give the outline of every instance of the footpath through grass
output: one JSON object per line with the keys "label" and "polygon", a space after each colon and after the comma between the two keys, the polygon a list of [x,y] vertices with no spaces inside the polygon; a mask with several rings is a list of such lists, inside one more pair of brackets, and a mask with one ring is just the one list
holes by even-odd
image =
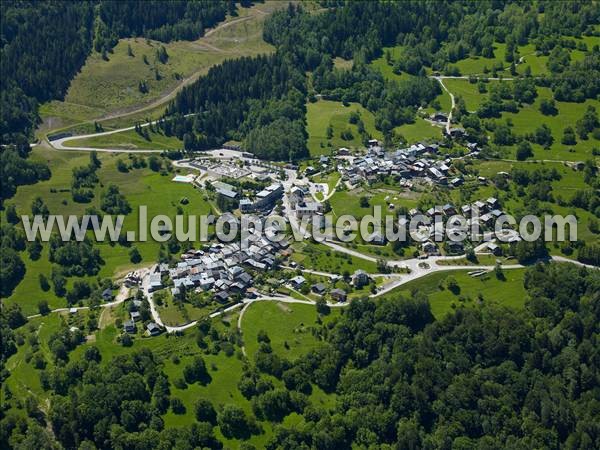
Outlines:
{"label": "footpath through grass", "polygon": [[[99,52],[92,52],[81,70],[72,81],[64,101],[53,101],[42,106],[40,112],[44,122],[40,129],[41,133],[67,127],[101,118],[108,113],[123,113],[141,106],[150,104],[166,96],[185,80],[192,80],[208,72],[211,67],[225,60],[271,52],[274,48],[262,39],[262,30],[265,18],[275,9],[286,6],[283,2],[267,1],[247,8],[239,7],[237,16],[227,18],[216,31],[207,30],[206,35],[194,41],[177,41],[166,43],[140,38],[121,39],[105,60]],[[169,57],[164,63],[157,60],[156,53],[159,46],[164,46]],[[147,93],[139,89],[140,81],[147,85]]]}

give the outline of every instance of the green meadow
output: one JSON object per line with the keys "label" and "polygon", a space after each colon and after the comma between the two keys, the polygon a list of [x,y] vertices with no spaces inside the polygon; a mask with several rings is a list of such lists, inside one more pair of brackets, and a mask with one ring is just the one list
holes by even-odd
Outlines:
{"label": "green meadow", "polygon": [[[444,79],[444,84],[455,97],[462,97],[464,100],[468,111],[473,112],[477,110],[485,99],[488,93],[479,93],[477,83],[470,83],[469,80],[463,79]],[[487,83],[485,83],[486,88],[489,90],[493,84],[498,83],[498,81],[491,80]],[[506,83],[510,83],[510,81],[502,81]]]}
{"label": "green meadow", "polygon": [[[418,192],[402,191],[399,187],[395,187],[386,185],[381,189],[372,188],[368,189],[360,188],[351,191],[345,190],[336,192],[329,200],[334,214],[337,218],[343,215],[350,215],[359,220],[364,216],[368,214],[372,214],[375,206],[379,206],[381,209],[382,216],[392,213],[394,209],[390,207],[393,203],[394,208],[403,207],[410,209],[416,206],[418,201]],[[360,204],[360,197],[367,197],[369,200],[369,207],[363,207]]]}
{"label": "green meadow", "polygon": [[[438,320],[456,308],[463,306],[474,306],[480,302],[479,295],[483,296],[483,302],[499,304],[517,309],[523,308],[526,297],[526,291],[523,285],[524,269],[507,269],[502,271],[506,279],[498,280],[493,272],[480,277],[471,277],[467,271],[456,270],[444,272],[438,272],[410,282],[384,297],[392,297],[398,294],[410,296],[413,291],[418,290],[428,295],[432,312]],[[448,277],[454,277],[460,289],[457,293],[450,292],[445,286]]]}
{"label": "green meadow", "polygon": [[[288,303],[265,301],[254,303],[245,311],[242,322],[243,340],[248,357],[252,358],[258,350],[259,344],[257,337],[260,331],[266,332],[270,340],[270,344],[274,352],[283,357],[292,360],[304,354],[319,345],[319,339],[313,335],[313,329],[320,327],[315,306],[298,303]],[[331,308],[331,312],[325,316],[320,316],[323,323],[329,322],[339,315],[340,308]]]}
{"label": "green meadow", "polygon": [[[349,123],[350,112],[358,112],[365,126],[366,131],[375,139],[383,139],[382,134],[375,127],[373,114],[357,103],[350,103],[348,107],[339,102],[324,100],[319,100],[313,103],[307,103],[307,121],[308,143],[309,152],[312,157],[333,154],[341,147],[356,149],[364,147],[357,126]],[[353,138],[347,141],[341,137],[341,133],[346,130],[350,130]],[[327,138],[327,129],[330,125],[334,133],[331,139]]]}
{"label": "green meadow", "polygon": [[377,273],[376,263],[362,258],[358,258],[344,253],[338,252],[324,245],[311,242],[307,240],[293,244],[294,252],[291,259],[304,267],[304,268],[338,274],[342,274],[346,271],[352,273],[359,268],[369,273]]}
{"label": "green meadow", "polygon": [[[403,141],[409,144],[422,141],[433,140],[438,140],[442,138],[442,134],[443,128],[439,126],[433,125],[420,117],[416,117],[414,123],[410,124],[405,124],[394,128],[395,134],[403,137]],[[442,111],[450,111],[449,105],[447,109],[442,108]]]}
{"label": "green meadow", "polygon": [[548,88],[537,87],[538,96],[532,105],[523,105],[517,113],[502,112],[502,119],[511,120],[513,133],[519,134],[532,133],[543,123],[550,127],[554,141],[551,147],[547,150],[538,145],[533,146],[535,159],[542,159],[576,161],[589,159],[593,159],[592,148],[600,148],[600,142],[591,136],[586,140],[581,140],[578,136],[576,145],[565,145],[561,143],[564,129],[568,126],[575,128],[577,120],[581,119],[589,105],[593,106],[600,112],[600,101],[588,99],[581,103],[555,102],[559,114],[552,116],[545,116],[540,112],[539,107],[542,99],[552,98],[552,91]]}

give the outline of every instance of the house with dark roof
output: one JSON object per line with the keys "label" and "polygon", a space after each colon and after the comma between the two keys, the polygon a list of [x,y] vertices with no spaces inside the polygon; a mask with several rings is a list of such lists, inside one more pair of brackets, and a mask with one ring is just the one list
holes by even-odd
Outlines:
{"label": "house with dark roof", "polygon": [[322,295],[325,293],[326,289],[326,288],[325,284],[321,283],[315,283],[311,288],[312,292],[318,295]]}
{"label": "house with dark roof", "polygon": [[357,288],[359,288],[369,283],[369,277],[367,273],[363,270],[360,269],[355,271],[352,277],[352,281],[354,286]]}
{"label": "house with dark roof", "polygon": [[330,290],[330,296],[331,296],[333,300],[335,300],[339,302],[345,302],[347,298],[347,295],[345,291],[341,289],[337,288]]}
{"label": "house with dark roof", "polygon": [[133,320],[129,320],[124,323],[124,331],[127,333],[131,334],[135,334],[137,330],[137,328],[135,323]]}
{"label": "house with dark roof", "polygon": [[215,294],[215,300],[221,303],[226,303],[228,300],[230,296],[230,294],[226,289]]}
{"label": "house with dark roof", "polygon": [[109,301],[113,299],[112,289],[108,288],[104,290],[101,295],[104,301]]}
{"label": "house with dark roof", "polygon": [[161,329],[156,323],[152,322],[150,322],[146,327],[149,335],[154,336],[155,336],[161,333],[162,330]]}

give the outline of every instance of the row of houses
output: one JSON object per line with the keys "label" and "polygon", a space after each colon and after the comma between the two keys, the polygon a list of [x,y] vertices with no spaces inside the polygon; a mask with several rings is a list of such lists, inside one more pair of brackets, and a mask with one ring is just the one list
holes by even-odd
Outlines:
{"label": "row of houses", "polygon": [[[347,301],[347,293],[343,289],[335,288],[328,291],[327,286],[323,283],[318,282],[312,285],[310,289],[314,294],[322,296],[328,292],[332,299],[341,302]],[[351,278],[352,285],[356,288],[359,289],[369,284],[371,279],[368,273],[361,269],[357,269],[354,273]],[[289,286],[294,289],[301,289],[307,282],[306,278],[301,275],[297,275],[288,280]]]}

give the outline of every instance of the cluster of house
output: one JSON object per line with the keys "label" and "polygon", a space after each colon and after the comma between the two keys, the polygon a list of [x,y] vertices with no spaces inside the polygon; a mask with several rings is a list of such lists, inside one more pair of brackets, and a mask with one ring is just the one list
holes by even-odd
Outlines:
{"label": "cluster of house", "polygon": [[[347,292],[339,288],[335,288],[328,291],[327,286],[323,283],[319,282],[312,285],[310,289],[312,293],[322,296],[328,293],[333,300],[340,302],[345,302],[347,299]],[[351,278],[352,285],[357,289],[359,289],[369,284],[371,279],[367,272],[361,269],[357,269],[354,273]],[[306,278],[301,275],[297,275],[288,281],[290,287],[294,289],[299,289],[307,283]],[[337,281],[340,277],[331,278],[333,282]]]}
{"label": "cluster of house", "polygon": [[142,274],[138,271],[131,271],[125,276],[124,281],[125,286],[129,288],[133,287],[138,286],[141,284],[142,280]]}
{"label": "cluster of house", "polygon": [[[471,204],[467,204],[458,208],[451,204],[433,206],[423,213],[416,208],[409,211],[409,216],[414,217],[418,215],[424,215],[435,221],[437,216],[451,221],[448,228],[449,233],[452,233],[452,216],[459,215],[466,219],[466,224],[469,229],[475,224],[482,229],[493,229],[496,221],[506,214],[501,210],[499,202],[496,198],[491,197],[484,201],[477,201]],[[428,226],[422,225],[418,231],[422,241],[421,248],[422,252],[426,255],[439,255],[440,251],[438,243],[443,241],[443,233],[435,228],[433,224]],[[460,254],[464,253],[464,242],[448,240],[446,243],[447,252]],[[521,239],[518,233],[514,233],[507,239],[510,244],[514,244]],[[488,249],[495,254],[500,251],[500,247],[490,242]],[[454,223],[458,227],[459,219],[455,219]]]}
{"label": "cluster of house", "polygon": [[[246,197],[239,199],[239,207],[242,213],[247,213],[263,211],[272,209],[277,201],[282,197],[284,192],[283,185],[280,183],[273,183],[256,193],[252,199]],[[240,197],[236,187],[230,184],[220,181],[215,181],[211,183],[215,190],[217,195],[223,196],[229,200],[236,200]]]}
{"label": "cluster of house", "polygon": [[[452,138],[468,138],[469,136],[465,129],[461,127],[452,127],[448,129],[444,128],[444,134],[445,134]],[[429,116],[429,120],[436,123],[441,124],[447,124],[449,119],[448,114],[439,111],[434,113]]]}
{"label": "cluster of house", "polygon": [[[410,179],[419,178],[429,182],[445,185],[449,184],[455,187],[459,186],[463,181],[461,177],[449,179],[450,160],[436,158],[441,144],[433,143],[416,143],[409,147],[392,151],[387,151],[379,145],[370,145],[366,155],[350,159],[345,159],[346,163],[338,167],[345,181],[352,185],[358,185],[363,181],[374,182],[381,176],[396,176],[401,178],[401,183],[408,184]],[[470,143],[466,145],[472,154],[477,153],[477,145]]]}
{"label": "cluster of house", "polygon": [[323,212],[323,204],[315,200],[309,192],[307,187],[301,183],[296,183],[290,190],[289,197],[290,205],[296,216],[300,220],[305,217],[322,216]]}
{"label": "cluster of house", "polygon": [[[137,331],[137,322],[140,322],[142,319],[140,309],[142,305],[142,301],[137,299],[132,299],[130,304],[129,311],[130,319],[123,324],[123,328],[124,332],[131,334],[135,334]],[[146,326],[146,331],[148,335],[153,336],[159,335],[162,331],[160,326],[154,322],[149,322]]]}
{"label": "cluster of house", "polygon": [[194,290],[198,292],[212,292],[216,301],[223,304],[228,303],[235,294],[255,295],[251,287],[253,283],[253,277],[249,271],[258,270],[265,271],[274,267],[279,253],[289,245],[285,239],[275,243],[268,239],[269,232],[265,231],[264,236],[257,233],[249,235],[243,246],[238,242],[225,244],[219,243],[210,244],[202,250],[192,249],[181,255],[181,260],[174,268],[164,263],[157,266],[156,270],[150,277],[149,291],[154,291],[164,288],[163,277],[168,277],[173,283],[171,290],[172,296],[177,296],[188,290]]}

